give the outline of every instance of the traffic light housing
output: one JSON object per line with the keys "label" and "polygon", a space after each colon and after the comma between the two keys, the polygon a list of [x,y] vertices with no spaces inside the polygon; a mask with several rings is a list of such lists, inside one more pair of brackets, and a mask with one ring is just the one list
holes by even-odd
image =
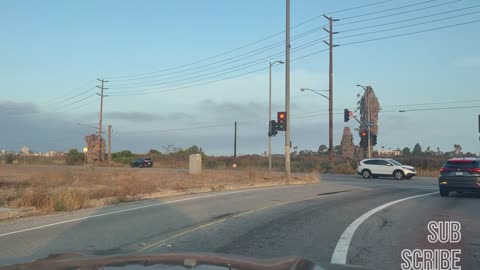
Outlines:
{"label": "traffic light housing", "polygon": [[286,129],[287,122],[286,117],[286,112],[277,112],[277,118],[278,128],[275,130],[281,131],[285,131]]}
{"label": "traffic light housing", "polygon": [[350,111],[348,109],[344,109],[344,122],[348,122],[350,119]]}
{"label": "traffic light housing", "polygon": [[360,134],[360,146],[364,147],[368,147],[368,135],[366,131],[360,131],[359,136]]}
{"label": "traffic light housing", "polygon": [[371,134],[371,145],[375,146],[376,144],[377,146],[377,135],[373,134]]}
{"label": "traffic light housing", "polygon": [[275,120],[271,120],[269,123],[269,130],[268,135],[269,137],[274,136],[278,134],[277,129],[277,124]]}

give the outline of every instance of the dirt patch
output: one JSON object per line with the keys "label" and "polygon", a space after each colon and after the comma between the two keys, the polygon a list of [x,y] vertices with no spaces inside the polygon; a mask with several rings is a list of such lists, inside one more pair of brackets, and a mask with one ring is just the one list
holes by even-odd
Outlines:
{"label": "dirt patch", "polygon": [[229,171],[205,170],[201,175],[190,175],[186,172],[176,170],[117,168],[85,166],[46,166],[34,165],[30,166],[14,165],[5,165],[0,167],[0,206],[19,209],[26,208],[34,208],[37,214],[73,210],[149,198],[154,198],[205,192],[216,192],[235,189],[281,185],[286,184],[301,184],[318,182],[318,177],[312,174],[294,175],[287,181],[282,173],[270,173],[251,170],[247,171],[233,170]]}

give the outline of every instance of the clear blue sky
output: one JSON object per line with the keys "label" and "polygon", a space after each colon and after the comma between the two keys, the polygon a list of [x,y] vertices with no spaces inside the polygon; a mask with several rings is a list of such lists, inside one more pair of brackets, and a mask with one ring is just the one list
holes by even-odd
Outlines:
{"label": "clear blue sky", "polygon": [[[171,144],[181,147],[197,144],[212,154],[232,154],[233,121],[250,122],[239,126],[239,153],[263,153],[267,143],[268,61],[282,60],[284,34],[280,34],[247,47],[194,64],[192,62],[224,53],[285,30],[285,0],[125,1],[4,1],[0,2],[0,109],[2,130],[0,148],[18,150],[25,144],[35,151],[63,150],[84,145],[83,136],[96,131],[91,126],[98,125],[99,98],[95,94],[96,77],[108,79],[104,110],[104,123],[114,125],[113,150],[130,149],[141,152]],[[460,144],[465,151],[479,152],[480,147],[477,116],[480,112],[480,51],[479,22],[428,32],[371,42],[347,45],[352,42],[378,38],[480,20],[480,3],[475,0],[433,0],[429,1],[393,0],[360,8],[355,7],[382,2],[373,0],[341,1],[291,0],[291,22],[293,26],[326,13],[340,20],[334,28],[338,33],[334,43],[342,45],[334,50],[334,109],[339,113],[345,108],[355,109],[359,90],[355,84],[372,85],[383,109],[379,121],[378,145],[386,148],[411,147],[418,142],[424,147],[451,151],[454,144]],[[328,89],[328,52],[322,52],[292,62],[292,144],[301,149],[317,149],[320,144],[327,144],[327,102],[320,96],[299,92],[300,87]],[[292,29],[292,37],[306,33],[311,33],[292,40],[292,59],[325,49],[323,30],[313,31],[327,22],[322,16]],[[284,110],[284,66],[276,66],[273,70],[274,112]],[[335,144],[339,144],[344,126],[358,127],[353,121],[344,124],[340,114],[335,114]],[[274,138],[274,152],[282,153],[283,133]],[[462,109],[398,112],[403,110],[462,107]],[[251,71],[251,74],[222,80]]]}

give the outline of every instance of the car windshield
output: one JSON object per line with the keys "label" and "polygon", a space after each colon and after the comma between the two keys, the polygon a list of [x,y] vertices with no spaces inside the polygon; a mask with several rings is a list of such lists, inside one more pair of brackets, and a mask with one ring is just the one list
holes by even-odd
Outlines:
{"label": "car windshield", "polygon": [[[480,0],[141,0],[5,0],[0,2],[0,267],[49,258],[49,263],[87,258],[141,262],[139,268],[153,261],[152,255],[181,263],[177,267],[196,268],[208,259],[221,269],[301,270],[314,269],[424,269],[429,268],[480,269],[480,150],[477,131],[480,109]],[[79,266],[64,269],[85,269]]]}

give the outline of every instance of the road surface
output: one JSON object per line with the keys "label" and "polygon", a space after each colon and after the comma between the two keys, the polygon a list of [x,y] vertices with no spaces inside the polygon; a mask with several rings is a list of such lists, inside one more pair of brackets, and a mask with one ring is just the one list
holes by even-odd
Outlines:
{"label": "road surface", "polygon": [[[480,217],[478,210],[480,195],[454,194],[447,198],[439,197],[435,178],[415,178],[411,180],[375,179],[365,180],[357,176],[343,175],[321,175],[321,183],[306,185],[296,185],[259,189],[191,195],[161,200],[150,200],[123,204],[97,209],[91,209],[39,217],[24,218],[0,222],[0,265],[29,261],[55,253],[77,252],[102,255],[113,255],[131,253],[141,254],[178,251],[215,252],[267,258],[295,255],[302,256],[317,263],[333,262],[371,267],[377,269],[400,269],[402,261],[401,253],[403,249],[461,249],[460,263],[463,269],[473,269],[480,264]],[[461,241],[457,243],[428,243],[427,238],[427,225],[429,221],[458,221],[461,225]]]}

